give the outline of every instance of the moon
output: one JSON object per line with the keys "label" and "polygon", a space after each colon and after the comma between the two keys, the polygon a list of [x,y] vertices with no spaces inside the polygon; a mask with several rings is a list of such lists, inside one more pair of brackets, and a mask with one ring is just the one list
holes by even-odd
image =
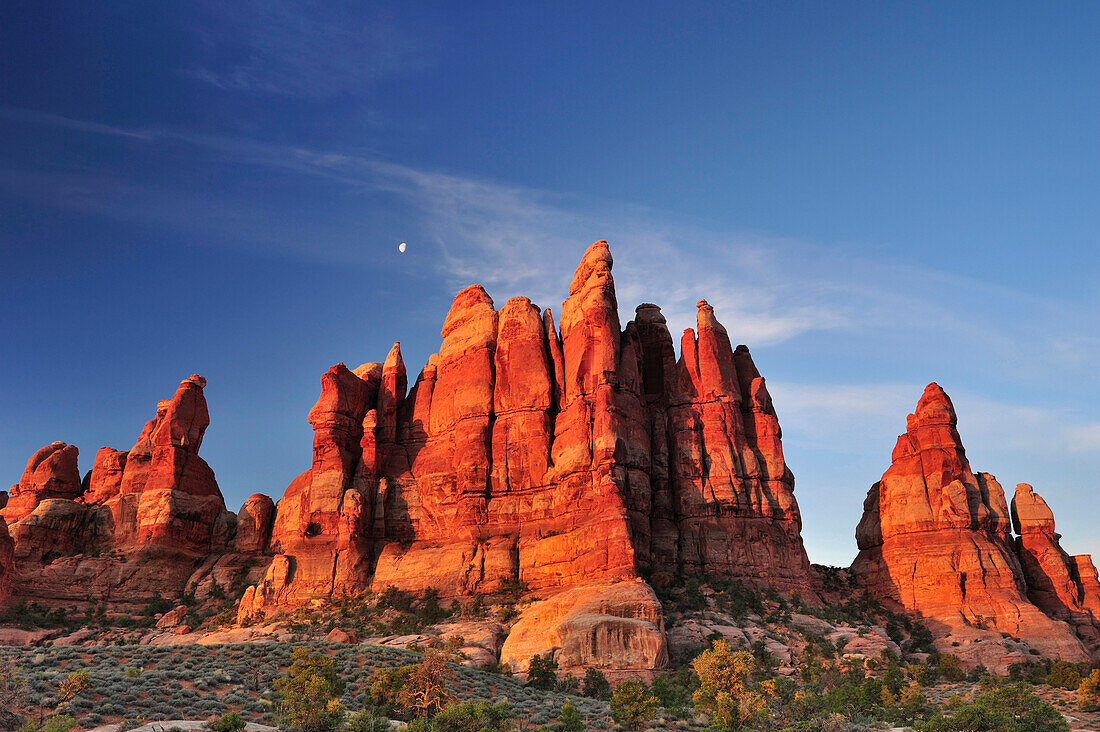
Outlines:
{"label": "moon", "polygon": [[407,246],[406,242],[401,242],[398,246],[398,251],[403,254],[406,250]]}

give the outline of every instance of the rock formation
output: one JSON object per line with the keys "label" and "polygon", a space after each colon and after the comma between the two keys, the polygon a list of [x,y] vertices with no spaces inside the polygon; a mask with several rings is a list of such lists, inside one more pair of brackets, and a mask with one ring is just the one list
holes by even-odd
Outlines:
{"label": "rock formation", "polygon": [[[48,603],[113,601],[139,602],[156,597],[177,597],[196,570],[212,555],[220,556],[231,550],[238,518],[227,511],[212,471],[197,453],[209,420],[202,377],[192,376],[182,382],[173,397],[158,404],[156,416],[147,423],[133,448],[125,452],[104,448],[97,452],[93,467],[82,484],[77,473],[77,448],[57,442],[36,452],[2,512],[14,543],[13,594],[20,598]],[[249,518],[236,551],[258,554],[265,549],[273,511],[272,502],[253,497],[241,513]]]}
{"label": "rock formation", "polygon": [[63,442],[55,442],[40,449],[32,455],[18,484],[12,486],[5,506],[0,510],[0,514],[9,525],[30,515],[40,502],[50,499],[74,499],[82,493],[77,463],[78,449]]}
{"label": "rock formation", "polygon": [[1064,620],[1073,626],[1094,657],[1100,657],[1100,588],[1097,584],[1097,571],[1088,555],[1069,556],[1061,547],[1059,534],[1055,532],[1054,514],[1044,500],[1029,484],[1018,484],[1011,504],[1012,520],[1017,535],[1015,542],[1030,600],[1050,616]]}
{"label": "rock formation", "polygon": [[4,601],[10,593],[10,576],[12,568],[13,556],[13,543],[7,529],[5,521],[0,520],[0,602]]}
{"label": "rock formation", "polygon": [[[976,642],[991,631],[998,642],[1002,631],[1023,640],[1047,656],[1073,661],[1088,660],[1085,648],[1068,625],[1047,616],[1029,600],[1025,578],[1012,541],[1010,512],[1002,489],[992,475],[972,472],[956,428],[956,415],[950,399],[936,383],[928,385],[893,452],[891,466],[869,492],[856,534],[860,551],[851,569],[860,584],[879,599],[899,605],[931,620],[930,627],[942,639],[954,634]],[[971,661],[997,666],[999,661],[979,656]],[[1026,512],[1030,519],[1043,524],[1029,505]],[[1003,655],[999,642],[989,646]],[[943,650],[959,652],[947,642]]]}
{"label": "rock formation", "polygon": [[503,651],[519,671],[533,652],[555,651],[565,667],[611,661],[619,669],[653,669],[666,660],[660,605],[642,577],[667,582],[675,573],[712,574],[813,594],[790,472],[783,459],[778,422],[764,382],[744,345],[735,351],[708,303],[699,301],[697,331],[685,331],[680,360],[658,306],[640,305],[635,320],[621,328],[607,243],[599,241],[584,254],[562,307],[560,333],[551,313],[518,296],[499,309],[477,284],[460,291],[443,323],[440,351],[429,358],[409,393],[398,343],[383,364],[365,364],[352,371],[339,363],[323,376],[321,396],[308,417],[314,429],[313,465],[293,482],[278,505],[270,546],[277,554],[263,581],[248,590],[239,608],[240,618],[317,598],[369,588],[437,589],[443,597],[464,597],[522,585],[544,599],[527,608]]}

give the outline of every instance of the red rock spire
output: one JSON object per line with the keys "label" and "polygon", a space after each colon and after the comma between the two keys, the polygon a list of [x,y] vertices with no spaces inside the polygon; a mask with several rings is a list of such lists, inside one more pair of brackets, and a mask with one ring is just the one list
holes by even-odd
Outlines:
{"label": "red rock spire", "polygon": [[[856,534],[860,552],[852,566],[853,575],[874,595],[941,622],[952,633],[980,640],[993,629],[1022,638],[1047,655],[1075,661],[1087,659],[1084,647],[1067,625],[1051,620],[1026,598],[1024,577],[1011,542],[1008,511],[1003,491],[992,475],[972,473],[956,427],[956,416],[950,398],[933,382],[925,390],[893,452],[891,466],[869,492]],[[975,659],[989,666],[1003,665],[1004,648],[998,643],[977,646],[977,653],[993,652],[997,658],[981,656]]]}

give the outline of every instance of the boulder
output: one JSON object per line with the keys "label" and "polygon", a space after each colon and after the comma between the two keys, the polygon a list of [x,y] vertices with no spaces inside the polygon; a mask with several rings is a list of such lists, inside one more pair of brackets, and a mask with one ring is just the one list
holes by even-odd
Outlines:
{"label": "boulder", "polygon": [[533,655],[552,655],[562,670],[568,673],[581,673],[590,667],[612,672],[644,672],[663,667],[668,662],[661,607],[651,588],[643,582],[620,582],[606,585],[592,585],[562,591],[525,608],[505,640],[501,652],[501,663],[508,663],[516,673],[525,673]]}
{"label": "boulder", "polygon": [[179,605],[159,618],[155,626],[157,629],[169,629],[174,628],[182,624],[189,611],[188,607],[184,605]]}

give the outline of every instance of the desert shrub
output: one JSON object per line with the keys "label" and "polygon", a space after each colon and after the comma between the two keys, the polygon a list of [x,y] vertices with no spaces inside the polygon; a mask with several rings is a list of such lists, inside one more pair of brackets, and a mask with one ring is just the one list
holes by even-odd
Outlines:
{"label": "desert shrub", "polygon": [[642,729],[654,718],[658,705],[658,700],[650,694],[649,690],[644,683],[638,680],[627,680],[616,686],[612,696],[611,705],[611,713],[615,722],[631,730]]}
{"label": "desert shrub", "polygon": [[431,720],[433,732],[495,732],[513,728],[513,714],[510,707],[506,702],[495,704],[483,700],[479,701],[453,702],[449,704]]}
{"label": "desert shrub", "polygon": [[1060,660],[1053,663],[1048,674],[1046,683],[1053,687],[1069,690],[1073,690],[1077,689],[1081,682],[1081,675],[1077,667],[1073,664]]}
{"label": "desert shrub", "polygon": [[954,704],[950,717],[938,712],[926,722],[917,724],[917,729],[923,732],[1068,732],[1069,727],[1059,712],[1051,704],[1044,702],[1025,684],[1017,683],[979,694],[971,703],[962,702]]}
{"label": "desert shrub", "polygon": [[966,673],[962,668],[958,657],[950,653],[944,653],[939,656],[936,665],[938,675],[948,681],[956,682],[966,679]]}
{"label": "desert shrub", "polygon": [[237,712],[230,712],[227,714],[222,714],[218,720],[210,723],[210,728],[211,732],[241,732],[244,728],[245,722]]}
{"label": "desert shrub", "polygon": [[892,694],[896,695],[900,692],[904,685],[904,672],[896,660],[890,660],[882,674],[882,680],[883,684]]}
{"label": "desert shrub", "polygon": [[344,729],[348,732],[388,732],[390,728],[388,721],[383,717],[379,716],[371,711],[363,710],[350,717],[347,722]]}
{"label": "desert shrub", "polygon": [[562,707],[558,717],[558,721],[561,725],[562,732],[582,732],[585,728],[585,721],[583,717],[572,702],[566,702]]}
{"label": "desert shrub", "polygon": [[933,643],[934,638],[930,630],[922,624],[914,621],[911,625],[909,642],[902,648],[910,653],[931,653],[934,649]]}
{"label": "desert shrub", "polygon": [[40,723],[33,720],[28,721],[21,727],[19,732],[67,732],[76,726],[76,721],[72,716],[64,714],[49,716]]}
{"label": "desert shrub", "polygon": [[691,704],[693,691],[699,684],[690,666],[685,666],[675,671],[666,671],[659,674],[654,678],[651,688],[651,692],[658,700],[661,707],[671,714],[678,716],[682,716],[686,714]]}

